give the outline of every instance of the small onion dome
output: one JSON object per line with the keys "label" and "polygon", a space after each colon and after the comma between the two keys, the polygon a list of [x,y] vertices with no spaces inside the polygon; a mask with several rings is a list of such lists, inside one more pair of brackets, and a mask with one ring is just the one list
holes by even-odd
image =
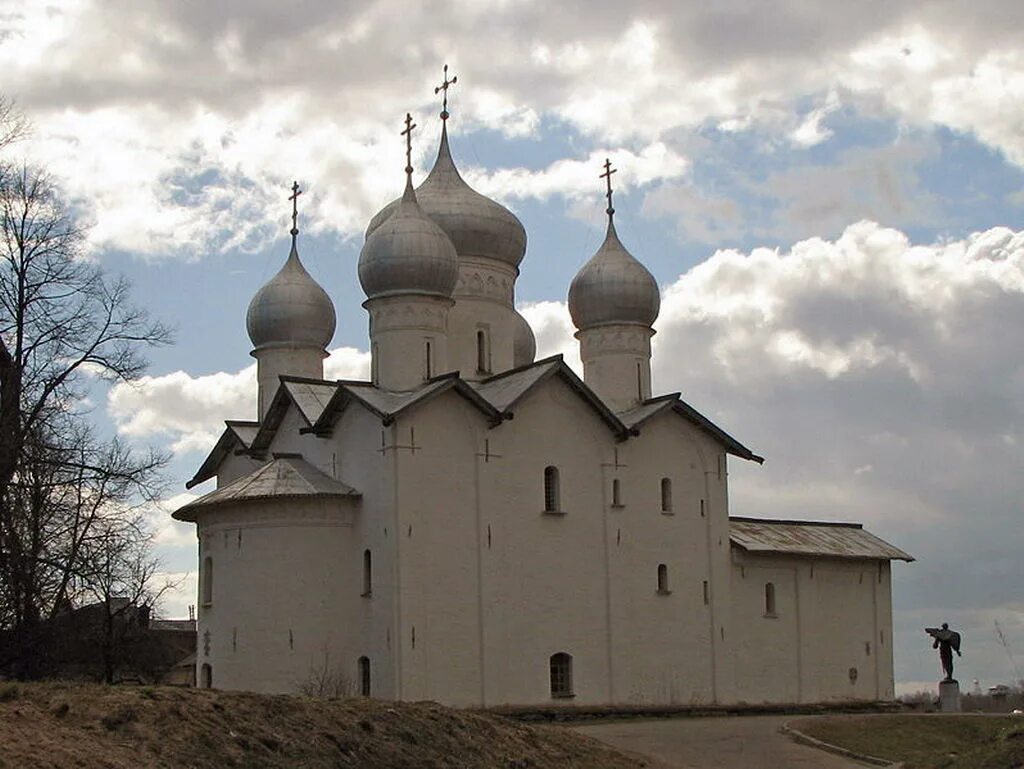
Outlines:
{"label": "small onion dome", "polygon": [[580,330],[607,324],[635,324],[652,326],[660,310],[660,296],[657,282],[651,273],[627,251],[617,236],[613,221],[609,219],[608,231],[604,242],[595,254],[580,270],[574,278],[569,289],[568,304],[573,323]]}
{"label": "small onion dome", "polygon": [[405,192],[392,216],[368,235],[360,254],[358,266],[359,280],[368,298],[413,293],[451,297],[458,277],[458,257],[455,249],[445,232],[421,210],[410,181],[407,180]]}
{"label": "small onion dome", "polygon": [[[445,123],[442,129],[442,138],[437,158],[431,172],[416,191],[417,199],[422,210],[446,232],[460,255],[496,259],[517,269],[526,252],[526,232],[518,218],[503,206],[472,189],[461,177],[451,157]],[[366,229],[367,238],[395,212],[399,204],[398,199],[390,203],[373,217]]]}
{"label": "small onion dome", "polygon": [[533,330],[525,318],[518,311],[513,311],[514,318],[513,341],[513,366],[518,368],[533,363],[536,355],[536,340]]}
{"label": "small onion dome", "polygon": [[281,270],[255,294],[248,307],[246,322],[248,333],[255,349],[276,346],[301,346],[325,349],[333,337],[336,325],[335,309],[331,300],[322,287],[311,277],[302,264],[293,238],[290,255]]}

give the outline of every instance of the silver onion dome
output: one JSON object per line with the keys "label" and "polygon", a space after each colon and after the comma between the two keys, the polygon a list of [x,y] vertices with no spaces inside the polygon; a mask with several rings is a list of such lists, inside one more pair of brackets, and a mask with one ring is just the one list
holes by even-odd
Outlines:
{"label": "silver onion dome", "polygon": [[332,301],[324,290],[309,274],[300,261],[293,234],[292,249],[282,269],[256,293],[248,307],[246,321],[247,330],[255,349],[277,346],[304,346],[325,349],[333,337],[336,326],[336,316]]}
{"label": "silver onion dome", "polygon": [[580,330],[608,324],[634,324],[651,326],[657,318],[660,308],[660,296],[657,282],[651,273],[629,253],[618,238],[611,216],[605,241],[594,255],[580,270],[574,278],[569,289],[568,304],[573,323]]}
{"label": "silver onion dome", "polygon": [[[472,189],[461,177],[451,156],[445,122],[442,129],[441,143],[435,164],[426,179],[416,190],[417,199],[422,210],[448,235],[460,256],[471,256],[495,259],[518,269],[526,250],[526,232],[518,218],[503,206]],[[386,206],[371,219],[366,231],[367,238],[397,211],[400,200],[394,200]]]}
{"label": "silver onion dome", "polygon": [[533,330],[525,318],[518,311],[513,311],[514,318],[513,341],[513,366],[517,368],[533,363],[536,355],[536,340]]}
{"label": "silver onion dome", "polygon": [[405,191],[392,215],[378,227],[369,231],[359,257],[358,272],[360,282],[368,298],[413,293],[451,297],[458,277],[458,259],[456,250],[446,233],[422,211],[411,183],[408,179]]}

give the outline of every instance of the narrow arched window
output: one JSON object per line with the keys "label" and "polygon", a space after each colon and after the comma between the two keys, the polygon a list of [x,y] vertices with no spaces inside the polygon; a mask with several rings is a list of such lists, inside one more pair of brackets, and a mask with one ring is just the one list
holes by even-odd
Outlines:
{"label": "narrow arched window", "polygon": [[621,483],[620,479],[617,478],[612,480],[612,507],[621,507],[622,505]]}
{"label": "narrow arched window", "polygon": [[478,373],[489,373],[491,369],[490,360],[490,354],[487,333],[483,330],[477,330],[477,369]]}
{"label": "narrow arched window", "polygon": [[765,584],[765,615],[771,617],[776,616],[776,604],[775,587],[773,583],[770,582]]}
{"label": "narrow arched window", "polygon": [[574,696],[573,685],[572,656],[567,653],[560,652],[550,656],[550,688],[552,698],[562,698]]}
{"label": "narrow arched window", "polygon": [[371,695],[371,671],[369,658],[365,656],[361,656],[358,661],[359,689],[361,696],[368,697]]}
{"label": "narrow arched window", "polygon": [[661,508],[662,512],[672,512],[672,482],[669,477],[662,478],[660,483],[661,495]]}
{"label": "narrow arched window", "polygon": [[544,508],[545,512],[560,512],[560,505],[559,472],[556,466],[547,466],[544,471]]}
{"label": "narrow arched window", "polygon": [[201,577],[201,604],[205,607],[212,605],[213,591],[213,571],[212,558],[207,555],[203,562]]}
{"label": "narrow arched window", "polygon": [[370,596],[372,593],[372,555],[370,549],[365,549],[363,556],[363,596]]}
{"label": "narrow arched window", "polygon": [[667,566],[666,564],[659,564],[657,568],[657,592],[661,594],[666,594],[669,592]]}
{"label": "narrow arched window", "polygon": [[204,664],[201,666],[200,683],[201,688],[212,688],[212,668],[210,664]]}
{"label": "narrow arched window", "polygon": [[638,360],[636,364],[637,382],[637,394],[638,400],[643,401],[645,400],[644,395],[642,368],[642,363]]}
{"label": "narrow arched window", "polygon": [[428,339],[425,343],[425,365],[424,369],[425,373],[424,378],[429,379],[433,377],[432,342]]}

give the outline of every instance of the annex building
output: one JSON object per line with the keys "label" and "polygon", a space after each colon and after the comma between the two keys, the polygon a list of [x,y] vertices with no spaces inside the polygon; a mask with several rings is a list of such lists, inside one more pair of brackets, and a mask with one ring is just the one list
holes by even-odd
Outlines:
{"label": "annex building", "polygon": [[856,525],[729,517],[728,464],[762,459],[676,394],[652,393],[650,344],[660,304],[659,285],[616,235],[608,164],[608,235],[567,289],[584,369],[582,380],[558,357],[536,360],[533,331],[515,308],[515,286],[526,251],[527,233],[512,212],[470,188],[454,165],[444,121],[436,163],[417,189],[408,163],[404,194],[371,219],[359,261],[372,356],[371,381],[325,381],[322,364],[336,327],[333,303],[299,261],[294,207],[291,251],[281,270],[252,299],[246,321],[258,367],[257,421],[231,421],[188,487],[216,478],[217,489],[174,512],[175,519],[195,522],[200,547],[197,679],[203,687],[294,693],[310,676],[328,674],[356,693],[388,699],[439,701],[451,705],[791,702],[893,698],[891,559],[913,559]]}

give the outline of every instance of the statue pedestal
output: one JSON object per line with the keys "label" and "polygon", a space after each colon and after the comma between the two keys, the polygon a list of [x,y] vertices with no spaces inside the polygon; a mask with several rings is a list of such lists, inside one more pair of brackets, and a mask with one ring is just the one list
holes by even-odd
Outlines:
{"label": "statue pedestal", "polygon": [[958,681],[953,680],[939,682],[939,689],[940,711],[944,713],[952,713],[961,712],[961,701],[959,685]]}

